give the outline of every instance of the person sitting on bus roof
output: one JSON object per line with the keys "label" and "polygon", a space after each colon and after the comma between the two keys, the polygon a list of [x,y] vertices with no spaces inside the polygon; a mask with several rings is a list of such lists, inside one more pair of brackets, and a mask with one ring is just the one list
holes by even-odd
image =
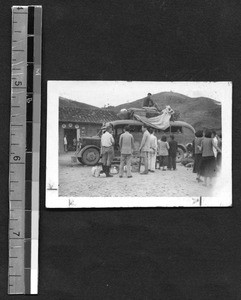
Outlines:
{"label": "person sitting on bus roof", "polygon": [[145,97],[143,103],[143,107],[155,107],[158,111],[158,108],[154,101],[151,99],[152,94],[150,92],[149,94],[148,92],[147,97]]}

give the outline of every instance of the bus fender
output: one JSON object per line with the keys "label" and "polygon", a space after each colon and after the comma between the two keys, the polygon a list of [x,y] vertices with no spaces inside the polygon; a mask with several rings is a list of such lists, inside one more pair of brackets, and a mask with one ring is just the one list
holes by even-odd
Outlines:
{"label": "bus fender", "polygon": [[186,154],[187,150],[186,146],[185,146],[182,144],[178,144],[178,147],[182,149]]}

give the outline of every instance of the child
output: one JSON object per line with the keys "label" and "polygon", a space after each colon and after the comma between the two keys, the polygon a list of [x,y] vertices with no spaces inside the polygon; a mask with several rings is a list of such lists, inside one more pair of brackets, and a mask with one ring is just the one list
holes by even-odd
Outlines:
{"label": "child", "polygon": [[158,140],[158,151],[159,168],[160,169],[162,168],[163,171],[167,171],[168,159],[169,152],[168,154],[169,145],[167,141],[167,138],[164,134],[161,139],[162,140]]}

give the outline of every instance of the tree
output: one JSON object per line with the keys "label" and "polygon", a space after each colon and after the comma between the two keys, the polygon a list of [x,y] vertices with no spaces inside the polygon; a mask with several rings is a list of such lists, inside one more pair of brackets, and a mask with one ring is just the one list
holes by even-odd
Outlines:
{"label": "tree", "polygon": [[114,106],[113,106],[108,103],[109,104],[106,104],[101,108],[106,109],[110,109],[108,110],[114,109]]}

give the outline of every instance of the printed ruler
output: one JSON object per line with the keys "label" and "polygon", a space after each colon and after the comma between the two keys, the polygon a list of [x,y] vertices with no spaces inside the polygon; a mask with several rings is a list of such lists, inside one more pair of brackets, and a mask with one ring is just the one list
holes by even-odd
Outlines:
{"label": "printed ruler", "polygon": [[41,42],[42,6],[12,6],[12,54],[11,77],[11,105],[10,128],[10,146],[9,169],[9,259],[8,282],[8,294],[36,294],[38,290],[38,230],[39,208],[39,174],[40,152],[40,119],[41,97]]}

